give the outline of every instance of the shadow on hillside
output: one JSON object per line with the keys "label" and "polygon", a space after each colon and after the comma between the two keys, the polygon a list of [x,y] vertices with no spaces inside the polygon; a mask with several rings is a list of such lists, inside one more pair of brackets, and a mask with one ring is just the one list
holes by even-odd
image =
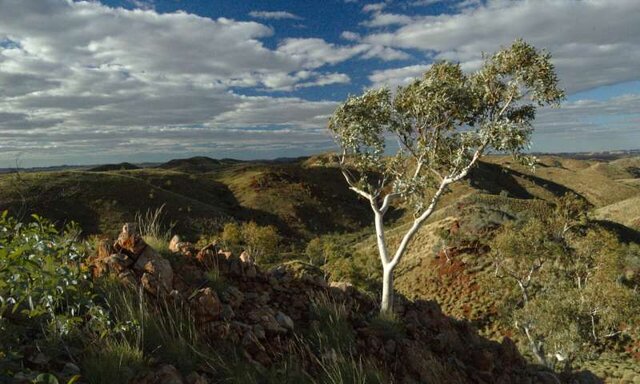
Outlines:
{"label": "shadow on hillside", "polygon": [[503,191],[507,191],[510,197],[525,199],[532,199],[536,197],[530,193],[527,189],[518,182],[517,178],[522,178],[548,191],[558,198],[567,193],[572,193],[579,196],[578,193],[567,187],[549,180],[536,176],[511,169],[506,168],[499,165],[480,161],[470,174],[470,181],[471,185],[492,194],[498,194]]}
{"label": "shadow on hillside", "polygon": [[[274,225],[286,239],[298,241],[309,236],[340,232],[352,232],[372,223],[368,205],[351,192],[337,169],[314,167],[305,169],[298,163],[271,164],[260,173],[267,185],[253,184],[247,187],[259,200],[251,206],[241,202],[243,191],[238,195],[224,182],[217,180],[215,173],[191,173],[155,168],[113,171],[109,166],[105,172],[62,171],[26,174],[15,187],[9,182],[0,194],[0,209],[25,218],[34,213],[47,217],[59,225],[72,221],[78,222],[86,234],[110,234],[124,222],[135,220],[135,213],[143,213],[164,206],[165,224],[175,223],[175,231],[194,240],[199,236],[216,233],[224,223],[232,219],[247,221],[251,220],[261,225]],[[237,172],[242,177],[246,177],[261,164],[248,164]],[[230,165],[216,163],[211,166],[224,167]],[[271,201],[282,203],[278,209]],[[203,171],[211,168],[197,169]]]}
{"label": "shadow on hillside", "polygon": [[619,223],[607,220],[594,220],[594,222],[603,227],[609,230],[614,232],[618,236],[620,240],[627,243],[630,242],[640,243],[640,231],[631,228]]}
{"label": "shadow on hillside", "polygon": [[[551,384],[560,383],[585,384],[600,384],[606,382],[588,369],[570,372],[555,372],[541,365],[528,361],[520,352],[512,340],[505,337],[500,343],[480,335],[475,327],[469,322],[455,318],[443,313],[436,302],[428,300],[417,300],[406,304],[407,310],[402,319],[407,331],[408,341],[404,344],[410,346],[414,343],[421,348],[421,358],[426,359],[431,354],[439,359],[441,366],[447,373],[439,382],[477,383],[484,382],[519,383],[523,382]],[[401,361],[395,360],[393,367],[412,359],[406,356]],[[405,367],[393,373],[406,378]],[[398,295],[401,301],[407,300],[404,296]],[[414,371],[409,375],[416,379]],[[420,318],[413,317],[416,312]]]}

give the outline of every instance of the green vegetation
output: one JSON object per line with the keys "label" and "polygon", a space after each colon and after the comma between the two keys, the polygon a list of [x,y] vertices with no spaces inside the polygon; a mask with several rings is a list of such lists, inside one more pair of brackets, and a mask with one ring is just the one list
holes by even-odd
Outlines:
{"label": "green vegetation", "polygon": [[279,247],[281,240],[276,228],[272,226],[260,226],[252,221],[247,223],[239,224],[232,222],[225,224],[220,237],[225,248],[237,255],[244,251],[253,258],[255,262],[262,264],[271,264],[277,261],[279,254]]}
{"label": "green vegetation", "polygon": [[[531,218],[524,222],[511,222],[504,225],[491,244],[496,267],[496,276],[512,284],[511,297],[504,302],[502,309],[508,318],[508,323],[528,341],[532,352],[540,363],[549,366],[562,365],[569,370],[576,361],[592,359],[607,348],[607,344],[628,337],[638,337],[637,325],[640,320],[640,294],[629,286],[634,284],[625,277],[630,250],[628,246],[620,243],[614,235],[587,222],[584,207],[579,200],[564,197],[558,203],[555,211],[543,218]],[[496,284],[502,291],[505,284]]]}
{"label": "green vegetation", "polygon": [[[108,281],[91,281],[83,264],[92,244],[81,239],[94,233],[112,236],[127,221],[139,221],[145,241],[170,259],[175,269],[184,265],[185,259],[167,251],[169,236],[176,233],[188,239],[214,239],[238,252],[247,248],[242,229],[260,239],[262,233],[278,234],[276,242],[252,243],[271,266],[288,260],[287,268],[297,268],[336,281],[347,281],[375,298],[382,286],[377,247],[367,215],[368,206],[347,191],[333,156],[327,155],[281,164],[224,162],[206,169],[153,168],[96,172],[68,171],[0,175],[0,208],[10,208],[21,220],[5,215],[0,221],[0,307],[0,380],[18,374],[34,382],[51,382],[45,372],[56,372],[57,381],[64,384],[80,373],[82,382],[117,382],[157,368],[157,363],[170,360],[182,371],[209,369],[226,382],[291,382],[312,383],[362,379],[385,382],[388,368],[354,348],[352,315],[364,309],[344,307],[343,301],[313,302],[313,321],[299,329],[299,343],[294,343],[287,357],[266,370],[256,369],[234,345],[212,344],[193,329],[192,313],[183,306],[149,300]],[[524,354],[537,361],[521,324],[537,325],[529,331],[541,345],[548,363],[558,369],[586,369],[600,376],[630,381],[639,374],[640,346],[636,305],[629,295],[640,287],[640,250],[633,202],[640,193],[637,175],[638,157],[608,161],[542,156],[534,172],[503,156],[488,156],[473,170],[468,181],[456,185],[443,197],[440,207],[416,234],[396,272],[396,290],[410,299],[436,300],[446,314],[471,323],[485,335],[500,341],[505,335],[514,339]],[[536,256],[545,256],[544,266],[532,276],[530,305],[523,305],[522,292],[516,280],[508,276],[505,269],[536,262]],[[409,205],[388,212],[387,245],[396,247],[413,220]],[[425,369],[432,381],[466,382],[433,352],[423,351]],[[233,281],[213,268],[184,279],[199,287],[210,287],[221,296]],[[371,331],[390,339],[406,337],[402,324],[368,314],[363,320]],[[60,362],[74,361],[80,370],[62,374]],[[304,366],[309,347],[318,359],[312,367]],[[54,219],[57,225],[30,215],[33,211]],[[72,219],[81,221],[83,231],[76,225],[63,226]],[[579,197],[561,201],[566,193]],[[499,243],[506,247],[498,258]],[[282,201],[285,194],[295,197]]]}

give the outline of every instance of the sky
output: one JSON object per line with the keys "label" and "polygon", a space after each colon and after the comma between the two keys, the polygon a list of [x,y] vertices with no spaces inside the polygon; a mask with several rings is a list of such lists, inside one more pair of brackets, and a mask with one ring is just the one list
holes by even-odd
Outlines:
{"label": "sky", "polygon": [[0,0],[0,167],[129,162],[156,162],[199,155],[217,158],[259,159],[302,156],[336,149],[326,129],[329,116],[344,98],[373,87],[401,85],[420,75],[436,60],[458,61],[468,73],[480,67],[483,53],[491,53],[519,38],[550,52],[567,98],[560,108],[539,110],[531,150],[539,152],[597,151],[640,148],[640,0],[389,0],[381,3],[362,0],[273,0],[249,1],[227,0]]}

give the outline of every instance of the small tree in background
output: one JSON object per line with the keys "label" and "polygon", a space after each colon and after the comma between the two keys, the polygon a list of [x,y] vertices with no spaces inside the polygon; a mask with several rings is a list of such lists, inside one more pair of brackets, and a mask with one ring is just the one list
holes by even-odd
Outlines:
{"label": "small tree in background", "polygon": [[[628,246],[620,243],[614,235],[593,225],[586,217],[585,211],[577,208],[585,205],[574,197],[568,195],[559,199],[555,210],[550,212],[544,217],[534,217],[523,223],[511,223],[504,225],[490,244],[496,267],[496,276],[515,289],[504,303],[509,322],[526,340],[532,353],[539,363],[551,367],[561,364],[568,370],[575,361],[592,357],[612,338],[635,331],[629,325],[637,323],[640,294],[624,284],[622,280],[627,262]],[[502,289],[498,283],[495,289]]]}
{"label": "small tree in background", "polygon": [[242,234],[244,241],[246,251],[259,262],[271,262],[275,261],[278,252],[278,248],[280,241],[280,237],[275,227],[271,226],[260,226],[253,222],[243,224],[242,229]]}
{"label": "small tree in background", "polygon": [[[403,87],[399,87],[395,95],[387,88],[370,90],[359,96],[351,96],[333,113],[329,127],[342,151],[340,161],[342,172],[350,188],[368,201],[374,214],[378,249],[383,271],[382,313],[393,310],[393,273],[415,233],[434,211],[440,199],[450,185],[465,178],[470,170],[487,151],[508,152],[521,159],[526,159],[520,154],[529,144],[536,106],[559,103],[563,98],[549,54],[538,50],[519,39],[511,47],[502,50],[487,59],[479,70],[469,75],[464,73],[459,64],[447,62],[435,63],[422,77]],[[395,251],[390,253],[385,240],[384,217],[390,207],[400,199],[412,206],[414,219]],[[398,144],[395,154],[388,156],[391,149],[387,145],[388,139],[395,139]]]}
{"label": "small tree in background", "polygon": [[261,226],[253,222],[244,223],[240,225],[234,222],[230,222],[225,225],[221,234],[221,239],[226,249],[233,253],[238,254],[243,250],[250,254],[255,260],[263,263],[273,262],[277,256],[279,244],[281,239],[275,227],[271,226]]}

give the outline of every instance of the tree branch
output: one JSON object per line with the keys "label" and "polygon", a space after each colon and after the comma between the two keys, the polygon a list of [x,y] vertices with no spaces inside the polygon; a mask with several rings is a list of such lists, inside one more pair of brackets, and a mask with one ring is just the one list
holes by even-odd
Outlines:
{"label": "tree branch", "polygon": [[370,194],[357,187],[351,176],[348,171],[345,164],[346,158],[346,150],[343,151],[340,162],[340,168],[343,175],[350,189],[366,199],[370,200],[374,197]]}
{"label": "tree branch", "polygon": [[447,186],[451,183],[451,179],[446,178],[441,182],[440,186],[432,198],[429,206],[419,217],[415,219],[413,224],[409,230],[404,236],[390,264],[391,269],[396,266],[400,259],[409,242],[423,223],[431,214],[435,208],[439,199],[446,189]]}

